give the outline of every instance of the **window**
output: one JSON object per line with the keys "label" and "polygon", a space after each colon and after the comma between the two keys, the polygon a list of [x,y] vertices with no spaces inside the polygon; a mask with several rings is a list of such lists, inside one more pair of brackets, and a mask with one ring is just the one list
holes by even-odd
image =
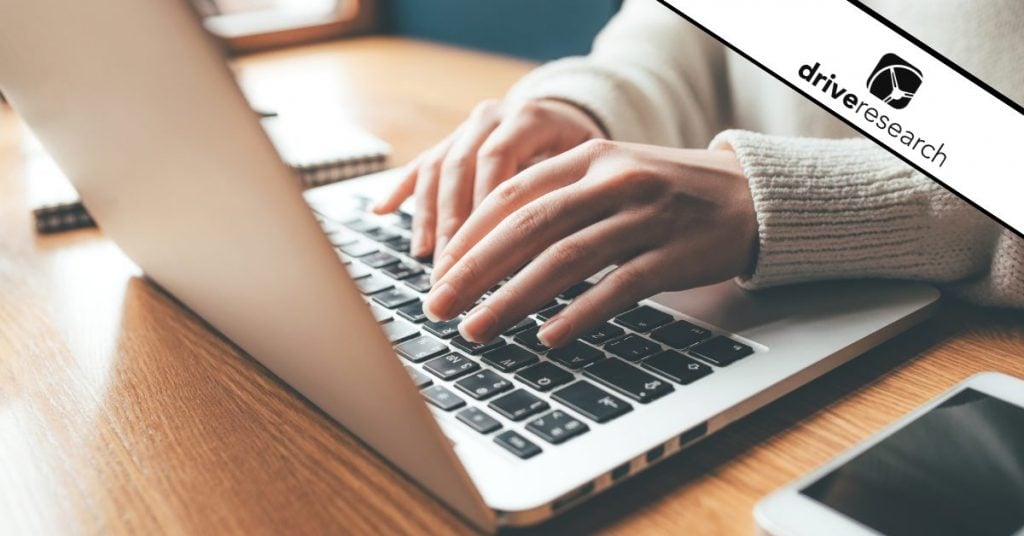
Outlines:
{"label": "window", "polygon": [[229,49],[236,51],[247,51],[335,37],[347,33],[365,32],[372,28],[375,21],[375,0],[193,0],[204,19],[204,23],[208,30],[223,41]]}

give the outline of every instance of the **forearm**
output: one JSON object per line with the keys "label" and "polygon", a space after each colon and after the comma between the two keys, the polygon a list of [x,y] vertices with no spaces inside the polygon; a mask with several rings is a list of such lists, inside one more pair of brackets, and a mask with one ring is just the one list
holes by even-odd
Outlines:
{"label": "forearm", "polygon": [[741,131],[727,131],[716,137],[711,146],[732,146],[748,178],[758,219],[759,249],[755,271],[741,282],[751,288],[822,279],[879,277],[924,280],[942,284],[948,289],[974,301],[994,305],[1024,307],[1024,242],[937,184],[865,139],[829,140],[772,136]]}

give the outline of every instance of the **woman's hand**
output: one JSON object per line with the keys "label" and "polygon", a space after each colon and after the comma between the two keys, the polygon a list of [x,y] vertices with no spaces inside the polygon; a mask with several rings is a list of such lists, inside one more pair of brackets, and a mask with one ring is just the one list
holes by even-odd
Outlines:
{"label": "woman's hand", "polygon": [[567,288],[614,264],[619,266],[542,326],[538,338],[553,348],[572,341],[636,301],[666,290],[678,290],[715,283],[750,271],[756,255],[757,225],[749,185],[732,150],[688,150],[594,140],[526,169],[491,192],[451,240],[441,258],[435,260],[435,284],[424,304],[424,312],[433,319],[450,319],[474,303],[486,290],[525,265],[514,277],[468,314],[459,327],[464,337],[477,342],[487,341],[545,304]]}
{"label": "woman's hand", "polygon": [[406,175],[390,195],[372,209],[379,214],[394,212],[409,195],[415,195],[415,212],[412,231],[411,254],[417,257],[439,256],[450,239],[463,224],[470,214],[494,188],[534,162],[562,152],[593,138],[603,137],[602,130],[589,115],[572,104],[555,100],[536,100],[513,106],[493,101],[480,104],[466,121],[444,140],[415,159],[406,168]]}

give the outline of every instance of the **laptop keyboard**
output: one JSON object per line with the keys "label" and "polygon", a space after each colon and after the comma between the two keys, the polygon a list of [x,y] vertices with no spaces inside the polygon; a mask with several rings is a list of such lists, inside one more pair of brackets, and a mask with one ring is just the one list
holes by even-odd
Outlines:
{"label": "laptop keyboard", "polygon": [[448,415],[482,436],[493,436],[492,442],[521,459],[529,459],[633,411],[633,404],[651,404],[682,386],[689,385],[755,352],[750,346],[674,316],[648,303],[637,304],[576,340],[558,349],[548,348],[537,339],[538,327],[593,285],[585,281],[574,285],[493,340],[480,344],[465,340],[457,330],[462,317],[440,322],[428,321],[422,311],[422,300],[430,289],[430,260],[409,257],[411,216],[400,212],[388,217],[364,216],[337,222],[318,214],[320,222],[381,327],[427,402],[441,415]]}

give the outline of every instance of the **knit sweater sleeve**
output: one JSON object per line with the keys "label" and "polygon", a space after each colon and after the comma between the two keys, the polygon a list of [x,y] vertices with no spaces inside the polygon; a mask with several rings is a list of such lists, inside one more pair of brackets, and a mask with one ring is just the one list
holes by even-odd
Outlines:
{"label": "knit sweater sleeve", "polygon": [[721,133],[711,142],[711,147],[731,147],[736,153],[751,186],[759,230],[759,252],[754,272],[740,282],[749,289],[819,279],[880,277],[923,280],[938,283],[964,298],[981,304],[1024,308],[1024,241],[957,197],[865,139],[832,140],[776,136],[733,130]]}
{"label": "knit sweater sleeve", "polygon": [[591,54],[584,57],[565,58],[543,65],[526,76],[512,88],[506,98],[512,102],[543,98],[555,98],[569,101],[585,109],[601,122],[613,140],[671,146],[702,146],[724,127],[729,102],[719,96],[727,94],[724,49],[713,40],[654,0],[627,0],[620,11],[596,37]]}

